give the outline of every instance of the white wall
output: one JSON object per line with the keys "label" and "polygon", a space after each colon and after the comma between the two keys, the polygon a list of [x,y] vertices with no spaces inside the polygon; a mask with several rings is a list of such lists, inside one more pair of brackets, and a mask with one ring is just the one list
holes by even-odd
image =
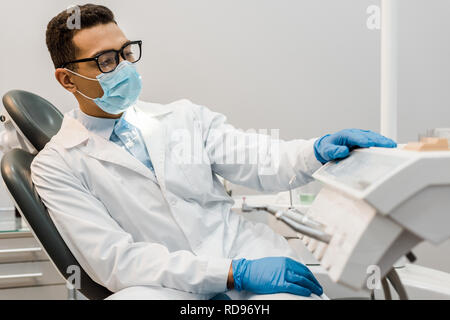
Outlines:
{"label": "white wall", "polygon": [[[116,14],[120,25],[132,39],[143,39],[145,54],[139,68],[145,83],[143,98],[151,101],[167,102],[182,98],[189,98],[196,102],[225,113],[238,128],[281,128],[282,138],[310,137],[348,127],[362,127],[378,130],[378,44],[379,32],[366,29],[366,7],[374,1],[360,0],[321,1],[275,0],[197,0],[135,1],[96,1],[110,7]],[[73,1],[43,0],[39,1],[4,1],[0,21],[2,29],[11,31],[2,34],[2,43],[9,44],[7,48],[14,48],[14,58],[22,63],[18,65],[2,59],[2,70],[5,74],[0,83],[0,93],[16,87],[40,93],[64,110],[74,107],[75,100],[58,87],[53,78],[51,62],[45,46],[45,28],[48,21]],[[18,19],[19,12],[24,16]]]}
{"label": "white wall", "polygon": [[[131,38],[144,39],[145,56],[139,67],[145,81],[144,99],[166,103],[181,98],[188,98],[222,112],[239,128],[281,128],[282,138],[310,137],[348,127],[358,127],[379,130],[379,32],[366,28],[367,7],[372,4],[379,4],[379,0],[320,0],[316,1],[294,0],[224,0],[116,1],[96,1],[106,5],[114,11],[121,26]],[[450,4],[447,0],[402,0],[400,47],[400,93],[399,140],[403,142],[416,138],[418,133],[430,127],[449,126],[450,103],[450,44],[448,40]],[[53,79],[51,62],[45,46],[45,30],[47,22],[57,13],[69,5],[73,1],[41,0],[37,1],[2,1],[0,13],[1,42],[0,79],[0,93],[15,88],[31,90],[48,98],[64,111],[74,107],[74,99],[62,90]]]}
{"label": "white wall", "polygon": [[[93,1],[108,6],[115,12],[120,25],[131,39],[142,39],[144,43],[144,56],[139,68],[144,80],[143,99],[164,103],[185,97],[227,115],[231,123],[240,129],[281,128],[281,137],[287,139],[298,137],[308,138],[349,127],[355,127],[379,130],[379,31],[366,28],[367,8],[371,4],[379,5],[379,0],[167,0],[141,0],[115,1]],[[450,40],[450,2],[446,0],[402,0],[400,22],[399,142],[416,139],[418,133],[433,127],[450,127]],[[53,16],[74,2],[63,0],[45,0],[33,1],[17,0],[0,2],[0,95],[11,89],[19,88],[37,93],[50,100],[64,112],[75,107],[75,99],[60,88],[53,77],[53,68],[45,44],[45,26]],[[416,251],[429,263],[450,271],[450,259],[432,262],[439,254],[429,254],[431,249],[422,246]],[[438,251],[449,253],[450,243]]]}
{"label": "white wall", "polygon": [[[187,98],[226,114],[234,125],[240,128],[280,128],[282,138],[311,137],[349,127],[357,127],[379,130],[379,31],[366,28],[367,7],[372,4],[379,4],[379,0],[320,0],[316,1],[296,0],[225,0],[115,1],[95,1],[107,5],[115,12],[120,25],[132,39],[143,39],[145,53],[139,68],[145,82],[143,98],[151,101],[168,102],[181,98]],[[432,127],[450,126],[450,41],[448,41],[450,4],[448,0],[401,0],[399,141],[415,140],[418,133]],[[1,43],[0,76],[0,94],[16,87],[37,92],[53,102],[64,111],[74,107],[75,100],[61,89],[53,79],[52,66],[45,45],[45,30],[47,22],[58,12],[70,5],[73,1],[42,0],[38,1],[2,1],[0,13]]]}

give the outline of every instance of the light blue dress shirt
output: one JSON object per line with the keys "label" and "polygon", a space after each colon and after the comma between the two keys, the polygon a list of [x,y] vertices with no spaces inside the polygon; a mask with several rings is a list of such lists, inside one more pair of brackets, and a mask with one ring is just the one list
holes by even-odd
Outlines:
{"label": "light blue dress shirt", "polygon": [[124,119],[125,113],[118,119],[100,118],[87,115],[78,108],[74,113],[75,118],[82,123],[87,130],[115,143],[124,149],[136,158],[154,173],[154,169],[146,146],[139,129],[132,125]]}

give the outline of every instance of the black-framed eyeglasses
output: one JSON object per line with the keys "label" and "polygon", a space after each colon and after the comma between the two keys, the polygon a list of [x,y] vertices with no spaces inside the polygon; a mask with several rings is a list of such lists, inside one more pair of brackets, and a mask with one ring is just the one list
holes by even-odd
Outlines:
{"label": "black-framed eyeglasses", "polygon": [[117,50],[112,49],[102,52],[91,58],[80,59],[64,63],[60,68],[65,68],[70,64],[93,61],[96,61],[97,65],[99,69],[102,73],[109,73],[114,71],[119,64],[120,60],[120,57],[132,63],[136,63],[141,59],[142,53],[142,40],[132,41],[125,43],[121,49]]}

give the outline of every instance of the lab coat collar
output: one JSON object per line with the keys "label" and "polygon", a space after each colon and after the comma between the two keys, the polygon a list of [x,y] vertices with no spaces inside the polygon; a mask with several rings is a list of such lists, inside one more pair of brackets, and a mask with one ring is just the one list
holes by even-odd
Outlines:
{"label": "lab coat collar", "polygon": [[52,138],[52,141],[62,146],[67,149],[72,148],[86,141],[89,137],[89,131],[78,121],[73,117],[73,111],[64,115],[63,121],[60,129],[57,135]]}
{"label": "lab coat collar", "polygon": [[[131,169],[149,178],[154,179],[153,175],[148,168],[144,166],[141,162],[112,142],[106,141],[99,136],[89,131],[77,120],[73,116],[73,112],[69,112],[65,116],[60,130],[56,136],[54,136],[53,141],[68,149],[84,144],[83,149],[89,155],[100,160],[114,163]],[[142,135],[151,159],[159,185],[165,191],[166,189],[164,181],[165,145],[165,133],[159,117],[171,113],[173,109],[169,106],[165,106],[143,102],[139,102],[134,106],[132,112],[126,112],[126,120],[130,122],[140,129]]]}
{"label": "lab coat collar", "polygon": [[[73,110],[65,114],[60,130],[57,135],[52,138],[57,143],[68,149],[75,147],[85,142],[90,137],[90,132],[76,119],[75,114],[76,110]],[[163,105],[138,101],[133,107],[136,115],[137,115],[141,112],[146,115],[146,119],[152,118],[168,114],[173,111],[170,105]],[[146,126],[140,121],[137,123],[133,121],[133,125],[139,126],[141,130],[148,131]],[[132,118],[138,119],[141,117],[137,116]]]}
{"label": "lab coat collar", "polygon": [[173,110],[171,105],[166,105],[151,103],[140,101],[138,101],[134,106],[135,110],[138,112],[140,111],[151,117],[156,117],[168,114],[172,112]]}

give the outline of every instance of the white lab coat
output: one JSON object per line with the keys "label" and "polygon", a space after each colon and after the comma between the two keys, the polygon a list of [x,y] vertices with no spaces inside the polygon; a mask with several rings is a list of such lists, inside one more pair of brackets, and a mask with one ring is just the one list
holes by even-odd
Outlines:
{"label": "white lab coat", "polygon": [[[152,172],[139,161],[119,146],[89,131],[69,114],[65,115],[61,129],[35,158],[31,167],[33,182],[60,234],[77,260],[93,280],[114,292],[134,286],[164,287],[199,294],[210,294],[226,291],[226,283],[231,260],[238,257],[256,258],[271,255],[293,255],[284,239],[274,233],[266,226],[245,222],[243,218],[231,210],[234,201],[228,196],[216,175],[220,175],[229,181],[262,191],[285,191],[293,175],[297,175],[296,186],[308,182],[311,174],[321,166],[314,156],[313,147],[314,140],[281,141],[276,155],[279,156],[279,166],[275,174],[267,174],[267,167],[275,154],[266,150],[261,153],[263,159],[257,163],[222,163],[220,156],[261,147],[254,143],[250,134],[239,131],[227,124],[224,116],[185,99],[166,105],[138,101],[132,108],[128,120],[140,129],[144,139],[156,173],[157,183]],[[198,152],[183,163],[176,156],[180,151],[178,137],[193,134],[203,139],[195,143]],[[249,138],[246,143],[224,148],[225,138],[230,136]],[[205,162],[198,162],[199,154],[204,156]],[[271,144],[277,143],[261,136]]]}

